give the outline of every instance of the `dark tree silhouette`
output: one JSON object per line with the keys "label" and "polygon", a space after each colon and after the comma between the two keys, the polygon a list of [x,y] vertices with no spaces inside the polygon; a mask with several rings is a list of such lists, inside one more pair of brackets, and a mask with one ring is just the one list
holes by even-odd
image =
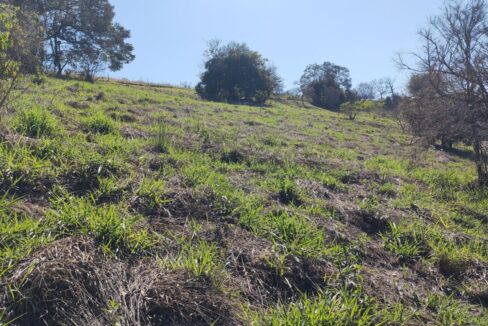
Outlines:
{"label": "dark tree silhouette", "polygon": [[202,98],[215,101],[245,102],[261,104],[270,98],[273,93],[281,88],[281,79],[277,76],[275,68],[268,65],[266,60],[257,52],[250,50],[246,44],[233,43],[223,46],[217,41],[209,43],[209,48],[206,53],[205,71],[201,74],[201,80],[196,87],[196,91]]}

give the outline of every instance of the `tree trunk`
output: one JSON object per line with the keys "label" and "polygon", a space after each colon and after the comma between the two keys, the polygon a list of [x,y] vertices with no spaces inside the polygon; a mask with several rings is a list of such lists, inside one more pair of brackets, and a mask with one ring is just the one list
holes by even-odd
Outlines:
{"label": "tree trunk", "polygon": [[94,74],[89,71],[85,71],[84,73],[84,77],[85,81],[90,83],[94,83],[95,79]]}
{"label": "tree trunk", "polygon": [[488,156],[481,140],[477,139],[473,143],[474,152],[474,156],[478,178],[478,182],[480,186],[488,186]]}
{"label": "tree trunk", "polygon": [[53,53],[53,63],[55,67],[56,71],[56,76],[61,77],[63,69],[63,67],[61,61],[61,54],[60,43],[56,37],[55,37],[53,41],[52,49]]}

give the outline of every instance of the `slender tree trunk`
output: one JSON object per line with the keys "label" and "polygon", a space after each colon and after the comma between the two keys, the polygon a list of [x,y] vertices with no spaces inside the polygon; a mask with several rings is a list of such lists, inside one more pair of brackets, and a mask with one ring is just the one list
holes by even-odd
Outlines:
{"label": "slender tree trunk", "polygon": [[52,45],[53,57],[53,63],[55,67],[56,71],[56,74],[59,78],[62,74],[63,68],[61,61],[61,52],[58,39],[55,37],[53,41],[54,44]]}
{"label": "slender tree trunk", "polygon": [[18,76],[14,76],[10,81],[9,83],[3,91],[3,94],[4,95],[0,96],[0,109],[2,109],[7,102],[9,96],[12,91],[17,83],[18,79]]}
{"label": "slender tree trunk", "polygon": [[488,156],[486,152],[480,139],[476,139],[473,144],[474,152],[474,156],[478,178],[478,182],[480,186],[488,186]]}
{"label": "slender tree trunk", "polygon": [[86,82],[94,83],[95,79],[95,74],[88,70],[85,70],[84,74],[84,78]]}

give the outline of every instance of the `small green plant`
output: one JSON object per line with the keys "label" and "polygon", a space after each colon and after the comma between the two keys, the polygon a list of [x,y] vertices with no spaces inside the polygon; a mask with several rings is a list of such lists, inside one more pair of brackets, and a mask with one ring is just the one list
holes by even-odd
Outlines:
{"label": "small green plant", "polygon": [[52,160],[61,157],[63,148],[62,142],[57,138],[45,138],[47,137],[41,139],[30,147],[31,154],[40,159]]}
{"label": "small green plant", "polygon": [[364,325],[381,324],[380,316],[377,312],[377,305],[359,289],[351,291],[344,288],[339,290],[319,292],[317,296],[313,298],[305,295],[298,301],[288,304],[281,304],[272,308],[265,313],[250,313],[251,324],[259,325],[308,325],[312,326],[331,325]]}
{"label": "small green plant", "polygon": [[[15,266],[16,263],[36,249],[40,247],[48,244],[54,240],[56,236],[53,226],[45,220],[9,213],[0,209],[0,236],[1,240],[0,253],[0,278],[2,277]],[[6,197],[0,198],[0,204],[5,203]]]}
{"label": "small green plant", "polygon": [[138,221],[138,217],[130,216],[119,207],[114,205],[102,206],[98,207],[93,200],[89,199],[74,197],[65,198],[61,196],[56,198],[52,202],[53,207],[47,214],[47,219],[58,225],[59,233],[67,235],[79,234],[84,235],[92,235],[106,249],[114,253],[121,251],[127,250],[132,253],[142,252],[151,248],[154,244],[154,240],[150,234],[144,230],[138,230],[134,227]]}
{"label": "small green plant", "polygon": [[51,136],[55,133],[58,128],[57,122],[53,116],[47,111],[36,106],[32,108],[22,110],[18,113],[14,122],[14,127],[16,131],[27,136],[32,137],[39,138],[43,136]]}
{"label": "small green plant", "polygon": [[426,308],[434,313],[436,317],[436,322],[440,325],[453,325],[457,326],[466,325],[484,325],[486,321],[485,317],[479,317],[469,311],[469,307],[465,306],[454,300],[452,296],[442,296],[435,294],[429,294],[425,303]]}
{"label": "small green plant", "polygon": [[380,201],[378,197],[376,196],[369,196],[360,201],[358,205],[362,213],[367,215],[374,216],[378,215],[378,213],[380,209]]}
{"label": "small green plant", "polygon": [[166,125],[163,121],[158,124],[157,130],[155,134],[153,139],[154,147],[156,150],[162,153],[166,153],[168,150],[169,146],[169,142]]}
{"label": "small green plant", "polygon": [[285,204],[291,204],[295,206],[298,206],[302,204],[302,200],[301,199],[302,195],[300,190],[297,186],[294,180],[286,177],[279,180],[277,185],[278,189],[278,197],[280,201]]}
{"label": "small green plant", "polygon": [[296,215],[291,215],[284,211],[282,211],[266,215],[260,215],[259,210],[255,210],[255,215],[247,214],[241,218],[241,222],[252,229],[255,234],[269,237],[274,244],[285,248],[287,252],[307,256],[312,256],[319,255],[326,252],[324,233],[312,222]]}
{"label": "small green plant", "polygon": [[118,179],[111,177],[97,177],[98,187],[94,192],[94,196],[97,200],[97,202],[104,202],[121,196],[123,192],[124,187],[128,186],[125,180]]}
{"label": "small green plant", "polygon": [[35,72],[31,78],[32,83],[36,84],[37,85],[41,85],[47,82],[47,80],[46,76],[43,71],[39,68],[36,68]]}
{"label": "small green plant", "polygon": [[181,238],[179,240],[180,244],[180,248],[176,257],[170,258],[160,259],[160,263],[163,267],[173,269],[184,269],[189,271],[196,277],[215,275],[215,273],[223,268],[220,259],[220,253],[216,245],[199,239],[196,243],[193,243],[191,239]]}
{"label": "small green plant", "polygon": [[53,171],[46,171],[46,162],[32,155],[27,147],[23,147],[17,146],[11,147],[6,143],[0,144],[0,195],[10,191],[15,192],[20,189],[26,190],[33,189],[39,182],[43,178],[49,177],[48,173]]}
{"label": "small green plant", "polygon": [[383,184],[382,184],[379,189],[379,193],[387,196],[392,197],[396,195],[396,187],[393,183],[387,182]]}
{"label": "small green plant", "polygon": [[144,178],[140,184],[138,189],[136,191],[137,195],[142,197],[148,200],[148,203],[151,208],[155,208],[162,204],[167,203],[169,200],[164,199],[165,189],[165,184],[163,180],[150,179]]}
{"label": "small green plant", "polygon": [[267,145],[268,146],[273,147],[278,146],[279,142],[277,138],[273,136],[268,136],[262,140],[263,144]]}
{"label": "small green plant", "polygon": [[106,134],[104,135],[115,133],[117,129],[115,124],[112,120],[100,113],[88,117],[82,120],[82,125],[85,130],[89,132],[97,133],[102,134]]}
{"label": "small green plant", "polygon": [[76,165],[70,167],[68,172],[66,173],[67,177],[70,181],[69,185],[69,189],[76,193],[81,195],[97,189],[100,187],[100,181],[104,181],[104,178],[114,177],[122,173],[123,170],[120,163],[97,155],[91,155],[85,158],[78,158]]}
{"label": "small green plant", "polygon": [[381,234],[381,237],[384,243],[385,249],[394,253],[402,260],[416,260],[426,254],[428,249],[426,237],[424,230],[424,226],[415,224],[404,224],[398,225],[395,223],[390,223],[389,231]]}
{"label": "small green plant", "polygon": [[225,163],[233,164],[237,164],[242,162],[245,158],[243,154],[240,151],[236,150],[227,150],[223,152],[221,156],[221,161]]}

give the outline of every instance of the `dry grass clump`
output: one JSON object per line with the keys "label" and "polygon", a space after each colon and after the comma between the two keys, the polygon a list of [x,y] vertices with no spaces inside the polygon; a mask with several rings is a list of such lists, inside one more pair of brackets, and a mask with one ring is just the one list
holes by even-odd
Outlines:
{"label": "dry grass clump", "polygon": [[148,262],[138,262],[131,264],[106,256],[95,244],[93,240],[85,238],[66,238],[36,252],[18,266],[5,281],[0,284],[2,296],[0,310],[11,321],[18,325],[108,325],[112,324],[129,325],[182,325],[206,325],[210,324],[221,325],[239,324],[239,310],[232,305],[232,301],[213,285],[211,280],[203,277],[195,278],[186,271],[165,271],[154,263]]}

